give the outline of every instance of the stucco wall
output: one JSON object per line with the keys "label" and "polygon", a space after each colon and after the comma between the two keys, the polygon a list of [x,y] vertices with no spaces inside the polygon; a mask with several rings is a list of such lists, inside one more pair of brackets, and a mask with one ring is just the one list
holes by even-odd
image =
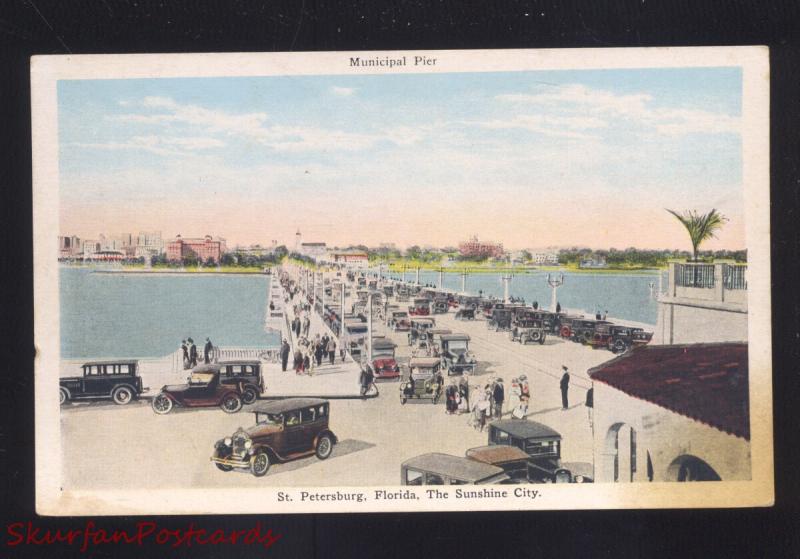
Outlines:
{"label": "stucco wall", "polygon": [[659,306],[657,327],[654,336],[654,343],[670,344],[747,341],[748,337],[747,326],[747,313],[738,311],[707,308],[662,302]]}
{"label": "stucco wall", "polygon": [[[625,433],[626,426],[636,431],[636,454],[637,470],[632,481],[648,481],[647,470],[647,453],[649,452],[653,468],[654,481],[675,481],[675,472],[669,470],[675,459],[684,456],[693,456],[705,462],[724,480],[749,480],[751,476],[749,442],[742,438],[734,436],[647,402],[632,397],[603,383],[594,382],[594,442],[595,476],[597,482],[613,482],[613,433],[618,427]],[[628,457],[620,455],[620,481],[629,481]],[[625,435],[620,442],[621,454],[628,452],[627,439]]]}

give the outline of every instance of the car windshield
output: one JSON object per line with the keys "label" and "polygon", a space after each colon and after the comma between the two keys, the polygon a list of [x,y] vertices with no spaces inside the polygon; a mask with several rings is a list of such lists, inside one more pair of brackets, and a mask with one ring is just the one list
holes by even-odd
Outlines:
{"label": "car windshield", "polygon": [[372,353],[375,358],[394,358],[394,350],[390,349],[381,349],[375,348]]}
{"label": "car windshield", "polygon": [[283,414],[256,413],[256,424],[279,426],[283,424]]}
{"label": "car windshield", "polygon": [[468,347],[467,346],[467,340],[449,340],[448,343],[448,350],[455,352],[462,352],[467,351]]}
{"label": "car windshield", "polygon": [[210,383],[213,378],[213,373],[192,373],[189,379],[189,383],[193,385],[204,385]]}

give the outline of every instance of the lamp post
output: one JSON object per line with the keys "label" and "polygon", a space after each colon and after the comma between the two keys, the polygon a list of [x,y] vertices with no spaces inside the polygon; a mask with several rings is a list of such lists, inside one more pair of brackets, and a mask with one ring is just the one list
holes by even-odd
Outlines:
{"label": "lamp post", "polygon": [[438,275],[438,288],[441,290],[443,287],[443,269],[440,267]]}
{"label": "lamp post", "polygon": [[547,279],[547,283],[552,289],[551,308],[551,312],[556,312],[557,306],[557,290],[564,282],[563,272],[559,277],[551,276],[548,272]]}
{"label": "lamp post", "polygon": [[466,268],[464,268],[461,275],[461,291],[462,293],[466,293],[466,279],[467,275]]}
{"label": "lamp post", "polygon": [[509,273],[505,273],[502,277],[504,288],[504,303],[508,304],[510,301],[510,283],[513,276]]}

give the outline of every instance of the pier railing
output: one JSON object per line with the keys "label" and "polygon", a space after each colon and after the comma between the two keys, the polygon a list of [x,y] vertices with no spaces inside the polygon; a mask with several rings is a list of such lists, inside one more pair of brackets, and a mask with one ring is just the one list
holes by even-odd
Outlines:
{"label": "pier railing", "polygon": [[687,263],[671,262],[669,270],[669,290],[667,294],[670,297],[712,301],[720,303],[725,302],[740,304],[746,304],[747,278],[747,265],[722,262],[708,264],[704,263]]}

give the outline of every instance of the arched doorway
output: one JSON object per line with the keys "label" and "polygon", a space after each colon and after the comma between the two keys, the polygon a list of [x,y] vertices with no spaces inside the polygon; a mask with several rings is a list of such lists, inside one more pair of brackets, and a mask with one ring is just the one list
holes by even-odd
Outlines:
{"label": "arched doorway", "polygon": [[714,469],[707,463],[698,457],[691,455],[683,455],[676,458],[670,465],[667,471],[667,480],[672,481],[686,482],[693,481],[721,481],[720,477]]}
{"label": "arched doorway", "polygon": [[630,482],[634,481],[637,468],[637,435],[636,430],[624,423],[616,423],[609,428],[606,435],[603,456],[603,480],[618,482]]}

